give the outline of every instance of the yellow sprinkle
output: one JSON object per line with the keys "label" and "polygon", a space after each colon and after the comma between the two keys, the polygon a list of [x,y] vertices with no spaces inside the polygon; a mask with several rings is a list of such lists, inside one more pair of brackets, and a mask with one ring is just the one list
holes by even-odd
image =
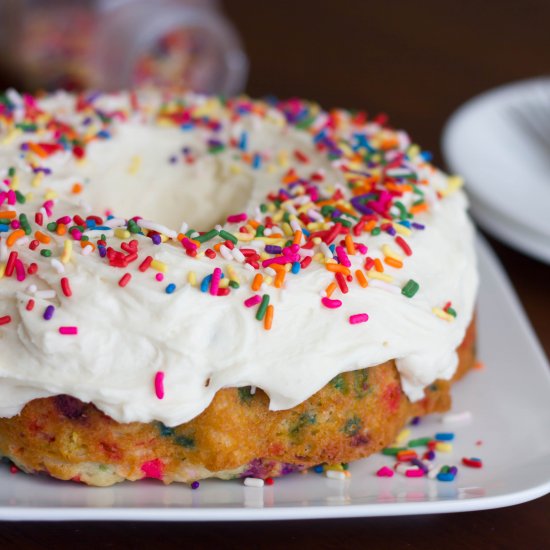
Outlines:
{"label": "yellow sprinkle", "polygon": [[319,245],[322,241],[323,240],[319,237],[315,237],[313,238],[313,242],[315,245]]}
{"label": "yellow sprinkle", "polygon": [[61,262],[65,264],[67,264],[70,260],[72,253],[72,241],[68,239],[67,238],[64,242],[63,252],[61,256]]}
{"label": "yellow sprinkle", "polygon": [[267,285],[271,285],[273,282],[274,278],[271,276],[265,276],[264,279],[264,283]]}
{"label": "yellow sprinkle", "polygon": [[0,265],[0,279],[3,278],[5,271],[5,267],[7,266],[3,263],[1,264]]}
{"label": "yellow sprinkle", "polygon": [[293,236],[293,231],[289,223],[286,222],[282,224],[283,233],[287,236],[289,237]]}
{"label": "yellow sprinkle", "polygon": [[219,288],[227,288],[229,285],[230,280],[228,278],[224,278],[219,281]]}
{"label": "yellow sprinkle", "polygon": [[455,192],[463,186],[464,182],[463,178],[459,176],[449,176],[447,180],[447,188],[440,191],[441,196],[447,196]]}
{"label": "yellow sprinkle", "polygon": [[165,263],[158,260],[153,260],[150,265],[152,268],[163,273],[166,273],[167,269],[167,265]]}
{"label": "yellow sprinkle", "polygon": [[45,193],[44,197],[45,197],[46,200],[51,200],[57,198],[57,196],[58,196],[56,191],[52,189],[48,189]]}
{"label": "yellow sprinkle", "polygon": [[188,273],[188,281],[191,286],[196,286],[197,282],[196,272],[192,271]]}
{"label": "yellow sprinkle", "polygon": [[265,252],[260,252],[260,260],[263,261],[269,258],[270,256],[269,254],[264,251]]}
{"label": "yellow sprinkle", "polygon": [[235,164],[231,164],[230,166],[230,170],[231,174],[237,175],[241,173],[242,171],[242,169],[240,165]]}
{"label": "yellow sprinkle", "polygon": [[40,173],[36,174],[32,180],[31,182],[31,186],[36,188],[40,186],[44,177],[44,175],[41,171]]}
{"label": "yellow sprinkle", "polygon": [[130,238],[131,234],[130,231],[127,230],[123,228],[116,228],[114,231],[115,238],[116,237],[120,239],[126,239]]}
{"label": "yellow sprinkle", "polygon": [[303,205],[297,210],[299,214],[307,212],[308,210],[314,206],[315,205],[311,202]]}
{"label": "yellow sprinkle", "polygon": [[14,128],[4,137],[2,141],[0,141],[0,144],[7,145],[11,143],[16,137],[22,133],[20,129],[16,128]]}
{"label": "yellow sprinkle", "polygon": [[393,281],[393,277],[385,273],[381,273],[375,270],[376,269],[372,269],[367,272],[367,275],[369,278],[376,279],[387,282],[391,282]]}
{"label": "yellow sprinkle", "polygon": [[247,233],[243,233],[237,232],[239,233],[234,233],[235,237],[240,241],[247,242],[254,240],[254,234]]}
{"label": "yellow sprinkle", "polygon": [[225,267],[227,272],[227,274],[230,280],[234,281],[240,284],[240,280],[235,270],[232,265],[227,264]]}
{"label": "yellow sprinkle", "polygon": [[283,150],[282,150],[278,153],[277,158],[277,160],[280,166],[284,167],[288,166],[288,155],[287,151]]}
{"label": "yellow sprinkle", "polygon": [[270,237],[254,237],[252,238],[257,240],[265,242],[267,244],[275,244],[284,243],[285,239],[274,237],[276,238]]}
{"label": "yellow sprinkle", "polygon": [[413,158],[419,155],[421,151],[420,147],[416,144],[411,144],[407,151],[407,156],[408,154],[409,158]]}
{"label": "yellow sprinkle", "polygon": [[12,176],[10,185],[11,189],[15,191],[18,190],[19,186],[19,176],[16,174]]}
{"label": "yellow sprinkle", "polygon": [[411,433],[410,429],[404,428],[406,429],[401,430],[397,436],[395,440],[396,447],[397,446],[398,446],[406,440],[408,440]]}
{"label": "yellow sprinkle", "polygon": [[130,174],[134,175],[139,171],[141,164],[141,157],[136,155],[132,157],[128,171]]}
{"label": "yellow sprinkle", "polygon": [[452,452],[453,448],[452,444],[451,443],[443,442],[437,442],[435,446],[435,450],[438,452],[448,453]]}
{"label": "yellow sprinkle", "polygon": [[324,466],[324,471],[344,471],[342,464],[332,464],[328,465],[328,464]]}
{"label": "yellow sprinkle", "polygon": [[394,222],[392,225],[396,232],[401,235],[404,236],[410,236],[412,232],[411,231],[411,230],[404,226],[399,223]]}
{"label": "yellow sprinkle", "polygon": [[446,312],[442,309],[437,307],[433,307],[435,308],[432,308],[432,312],[437,316],[442,319],[450,322],[455,320],[455,317]]}
{"label": "yellow sprinkle", "polygon": [[321,262],[323,261],[325,257],[324,254],[320,253],[316,253],[313,257],[313,260],[317,262]]}
{"label": "yellow sprinkle", "polygon": [[276,171],[276,167],[272,164],[268,164],[266,169],[269,174],[271,174],[275,172]]}
{"label": "yellow sprinkle", "polygon": [[286,213],[282,210],[280,210],[275,213],[274,213],[272,217],[274,222],[278,222],[277,223],[282,220],[285,214]]}
{"label": "yellow sprinkle", "polygon": [[403,260],[403,257],[394,250],[390,245],[386,244],[385,243],[382,247],[382,251],[384,255],[385,256],[401,261]]}
{"label": "yellow sprinkle", "polygon": [[275,212],[276,208],[275,204],[271,202],[267,205],[268,212],[272,213]]}

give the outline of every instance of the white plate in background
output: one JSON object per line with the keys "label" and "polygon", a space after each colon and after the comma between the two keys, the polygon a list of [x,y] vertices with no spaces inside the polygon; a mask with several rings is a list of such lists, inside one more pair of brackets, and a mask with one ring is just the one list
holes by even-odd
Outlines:
{"label": "white plate in background", "polygon": [[550,78],[537,78],[505,85],[487,92],[468,101],[451,116],[444,130],[442,144],[443,153],[450,170],[463,176],[472,202],[472,213],[481,226],[497,238],[519,250],[550,263]]}
{"label": "white plate in background", "polygon": [[[453,430],[456,435],[453,454],[439,454],[437,464],[459,465],[459,474],[452,483],[396,475],[392,479],[376,477],[375,473],[382,464],[393,465],[393,459],[380,455],[373,456],[350,465],[351,479],[344,481],[328,479],[316,473],[296,474],[275,480],[275,485],[262,488],[244,487],[241,481],[206,480],[196,492],[183,485],[165,486],[155,481],[129,482],[106,488],[96,488],[19,473],[13,476],[6,465],[0,466],[0,520],[135,520],[194,521],[340,518],[366,516],[383,516],[453,512],[502,507],[527,501],[550,492],[550,441],[548,430],[550,423],[550,370],[544,354],[502,269],[488,245],[480,239],[478,245],[481,285],[478,310],[479,356],[486,366],[483,370],[471,372],[453,389],[454,411],[470,411],[474,417],[469,424],[450,427],[441,423],[441,415],[434,415],[412,429],[411,437],[433,436],[435,432]],[[460,466],[461,457],[479,456],[485,465],[482,469],[471,469]]]}

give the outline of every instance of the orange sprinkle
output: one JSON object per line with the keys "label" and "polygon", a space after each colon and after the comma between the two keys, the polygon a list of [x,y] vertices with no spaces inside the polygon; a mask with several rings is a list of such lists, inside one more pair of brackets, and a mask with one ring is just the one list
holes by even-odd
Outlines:
{"label": "orange sprinkle", "polygon": [[17,215],[18,214],[14,211],[3,211],[0,213],[0,217],[2,218],[9,219],[14,219]]}
{"label": "orange sprinkle", "polygon": [[259,227],[260,223],[257,221],[252,219],[248,219],[247,221],[247,225],[249,225],[253,228],[256,229]]}
{"label": "orange sprinkle", "polygon": [[274,306],[270,304],[267,308],[266,313],[264,320],[264,326],[265,330],[270,330],[272,326],[274,311]]}
{"label": "orange sprinkle", "polygon": [[404,263],[400,260],[387,256],[384,258],[384,262],[389,265],[396,268],[402,268]]}
{"label": "orange sprinkle", "polygon": [[282,288],[283,284],[284,284],[284,280],[286,276],[286,270],[283,269],[278,271],[275,277],[274,284],[275,288]]}
{"label": "orange sprinkle", "polygon": [[82,192],[83,188],[82,184],[78,183],[74,183],[71,189],[71,192],[74,194],[78,194]]}
{"label": "orange sprinkle", "polygon": [[31,151],[37,155],[42,158],[47,158],[48,154],[46,150],[42,148],[39,144],[31,142],[28,142],[28,147]]}
{"label": "orange sprinkle", "polygon": [[411,206],[409,210],[412,215],[427,211],[428,209],[428,203],[425,202],[420,204]]}
{"label": "orange sprinkle", "polygon": [[384,268],[379,258],[375,258],[377,259],[374,259],[374,266],[376,271],[379,272],[384,272]]}
{"label": "orange sprinkle", "polygon": [[223,243],[224,242],[219,242],[221,243],[216,243],[212,248],[218,253],[220,253],[220,249]]}
{"label": "orange sprinkle", "polygon": [[263,275],[258,273],[259,274],[256,274],[253,280],[251,287],[253,291],[258,291],[260,288],[263,282]]}
{"label": "orange sprinkle", "polygon": [[330,298],[334,291],[337,287],[337,283],[335,282],[331,282],[327,287],[325,291],[326,295]]}
{"label": "orange sprinkle", "polygon": [[284,235],[280,233],[274,233],[269,236],[271,238],[284,238]]}
{"label": "orange sprinkle", "polygon": [[355,275],[358,282],[362,288],[366,288],[368,286],[368,282],[364,274],[361,270],[359,270],[359,269],[355,271]]}
{"label": "orange sprinkle", "polygon": [[363,229],[364,232],[369,232],[373,230],[377,223],[376,220],[369,220],[365,225]]}
{"label": "orange sprinkle", "polygon": [[301,230],[297,230],[294,235],[293,242],[293,244],[298,244],[298,246],[301,242],[302,236],[303,234]]}
{"label": "orange sprinkle", "polygon": [[350,274],[350,269],[340,264],[334,263],[326,263],[325,266],[327,270],[336,273],[340,272],[347,276],[348,275]]}
{"label": "orange sprinkle", "polygon": [[345,244],[347,252],[350,255],[355,255],[356,252],[354,243],[351,234],[348,233],[345,238]]}
{"label": "orange sprinkle", "polygon": [[396,137],[389,137],[384,139],[383,139],[380,145],[380,149],[385,150],[393,149],[397,147],[398,147],[399,143]]}
{"label": "orange sprinkle", "polygon": [[67,230],[67,228],[65,224],[60,223],[57,225],[56,232],[57,234],[61,236],[66,234]]}
{"label": "orange sprinkle", "polygon": [[83,241],[81,240],[80,242],[81,248],[85,248],[87,246],[92,246],[92,251],[94,251],[96,247],[95,247],[94,243],[93,243],[89,241]]}
{"label": "orange sprinkle", "polygon": [[45,234],[40,231],[36,231],[35,234],[35,238],[40,242],[44,244],[46,244],[50,243],[51,240],[50,236],[49,236]]}
{"label": "orange sprinkle", "polygon": [[294,170],[290,170],[283,176],[282,181],[282,183],[287,184],[294,182],[294,181],[299,178]]}
{"label": "orange sprinkle", "polygon": [[7,246],[10,247],[14,245],[16,241],[25,236],[25,231],[22,229],[16,229],[7,237],[6,242]]}

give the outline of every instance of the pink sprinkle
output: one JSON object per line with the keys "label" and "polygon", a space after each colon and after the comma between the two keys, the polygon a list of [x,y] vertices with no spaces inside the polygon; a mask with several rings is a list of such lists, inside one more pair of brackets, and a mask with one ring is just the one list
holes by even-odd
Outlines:
{"label": "pink sprinkle", "polygon": [[160,272],[155,275],[155,279],[160,282],[162,282],[164,278],[164,275]]}
{"label": "pink sprinkle", "polygon": [[21,225],[19,221],[19,220],[14,219],[10,224],[12,229],[18,229],[22,226]]}
{"label": "pink sprinkle", "polygon": [[220,268],[216,267],[213,272],[210,287],[210,294],[214,296],[217,296],[219,287],[219,283],[221,278],[221,273],[222,273]]}
{"label": "pink sprinkle", "polygon": [[407,469],[405,473],[406,477],[421,477],[425,474],[424,473],[420,468],[410,468],[412,469]]}
{"label": "pink sprinkle", "polygon": [[162,479],[163,475],[164,465],[162,461],[159,458],[152,460],[146,462],[141,465],[141,469],[144,473],[146,478],[158,479]]}
{"label": "pink sprinkle", "polygon": [[13,189],[10,189],[7,193],[8,204],[11,205],[15,205],[16,203],[16,195]]}
{"label": "pink sprinkle", "polygon": [[155,392],[158,399],[163,399],[164,397],[164,372],[162,371],[158,371],[155,376],[154,385],[155,383]]}
{"label": "pink sprinkle", "polygon": [[16,277],[19,282],[24,281],[26,277],[25,270],[24,266],[21,260],[17,259],[15,261],[15,265]]}
{"label": "pink sprinkle", "polygon": [[321,301],[324,306],[330,309],[335,309],[341,307],[343,301],[335,299],[331,299],[327,297],[323,297]]}
{"label": "pink sprinkle", "polygon": [[376,475],[379,477],[393,477],[394,473],[394,471],[388,467],[387,466],[383,466],[378,470]]}
{"label": "pink sprinkle", "polygon": [[360,254],[365,255],[366,255],[368,251],[368,247],[365,245],[361,243],[360,243],[355,244],[355,245]]}
{"label": "pink sprinkle", "polygon": [[348,256],[347,255],[344,248],[341,246],[337,246],[335,250],[340,264],[344,265],[346,267],[351,267],[351,263]]}
{"label": "pink sprinkle", "polygon": [[243,222],[247,220],[247,214],[245,213],[238,213],[240,214],[231,215],[227,217],[227,222],[230,223],[238,223]]}
{"label": "pink sprinkle", "polygon": [[63,326],[59,327],[59,333],[63,335],[77,335],[78,333],[78,327],[74,326]]}
{"label": "pink sprinkle", "polygon": [[181,242],[183,247],[189,252],[192,252],[197,250],[197,245],[190,240],[189,238],[185,237],[184,237]]}
{"label": "pink sprinkle", "polygon": [[244,301],[244,305],[249,308],[254,306],[260,303],[262,299],[259,295],[253,295],[253,296]]}
{"label": "pink sprinkle", "polygon": [[359,313],[361,314],[356,314],[349,317],[349,323],[352,324],[358,324],[362,323],[367,322],[369,318],[368,314],[364,313]]}

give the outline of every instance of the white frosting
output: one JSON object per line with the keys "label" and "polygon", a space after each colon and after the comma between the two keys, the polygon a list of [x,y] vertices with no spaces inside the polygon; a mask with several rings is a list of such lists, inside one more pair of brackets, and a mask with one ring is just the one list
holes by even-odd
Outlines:
{"label": "white frosting", "polygon": [[[398,293],[371,279],[367,289],[349,282],[349,293],[342,297],[337,290],[331,298],[343,299],[342,307],[332,310],[321,306],[321,294],[334,277],[318,260],[296,275],[288,274],[281,290],[266,284],[258,294],[269,293],[275,314],[271,331],[255,318],[256,308],[244,307],[243,302],[253,294],[249,287],[255,273],[237,262],[231,262],[242,285],[227,296],[213,297],[188,283],[189,272],[195,272],[199,281],[216,267],[227,268],[227,259],[190,258],[177,240],[158,246],[144,235],[132,236],[139,241],[139,260],[124,269],[112,267],[95,252],[87,255],[75,240],[70,262],[57,264],[66,238],[52,233],[51,259],[29,250],[26,238],[13,245],[24,264],[38,263],[38,273],[19,283],[14,276],[0,280],[0,316],[10,315],[13,321],[0,327],[0,417],[15,416],[30,399],[66,393],[92,403],[119,422],[159,420],[170,427],[189,420],[205,409],[220,388],[252,385],[263,389],[269,396],[271,410],[290,408],[305,400],[341,372],[372,366],[395,358],[405,392],[413,401],[422,397],[424,388],[438,378],[449,379],[457,367],[456,351],[472,318],[477,285],[472,226],[467,216],[465,195],[459,190],[439,201],[434,191],[446,189],[448,180],[416,157],[408,162],[428,184],[421,189],[431,198],[432,208],[414,219],[427,227],[406,237],[414,255],[405,258],[403,270],[385,266]],[[288,170],[278,155],[299,149],[309,157],[310,163],[291,162],[300,176],[307,177],[316,170],[325,171],[320,190],[339,186],[347,193],[341,170],[314,147],[311,134],[286,124],[281,113],[272,108],[267,118],[249,114],[232,123],[223,111],[221,131],[157,126],[144,115],[113,126],[110,140],[92,142],[87,148],[87,162],[79,163],[68,153],[55,154],[39,163],[52,169],[39,188],[31,187],[33,176],[20,153],[20,144],[33,138],[25,133],[5,139],[9,132],[0,124],[0,180],[7,177],[7,167],[17,166],[20,191],[33,193],[34,198],[15,208],[27,213],[31,222],[48,189],[59,192],[52,221],[65,214],[103,214],[108,207],[118,216],[142,216],[178,232],[182,221],[199,230],[208,230],[231,213],[245,211],[253,218],[266,193],[281,188],[281,178]],[[235,147],[212,155],[206,152],[206,140],[237,138],[246,129],[249,149],[271,155],[258,170],[235,159]],[[72,97],[62,94],[43,99],[41,106],[76,124]],[[383,258],[381,247],[386,244],[401,253],[392,236],[384,233],[375,237],[365,232],[353,241],[367,244],[371,258]],[[141,273],[137,267],[148,254],[167,265],[164,281],[157,282],[153,268]],[[100,97],[97,103],[107,110],[128,104],[126,95]],[[450,301],[458,316],[452,321],[441,319],[432,311]],[[421,290],[410,300],[399,292],[410,278],[418,282]],[[35,307],[30,312],[25,307],[34,290],[54,290],[55,298],[34,297]],[[156,372],[164,372],[165,397],[159,400],[153,388]],[[0,233],[0,265],[7,261],[6,233]],[[370,317],[367,323],[351,325],[348,316],[366,312]],[[59,285],[61,276],[69,278],[73,296],[64,296]],[[352,271],[364,267],[365,255],[350,256]],[[78,326],[78,336],[59,335],[59,326]],[[107,231],[107,244],[119,251],[121,240]],[[57,306],[53,318],[46,322],[42,315],[49,304]],[[76,181],[84,185],[84,193],[73,196],[69,190]],[[193,164],[183,161],[182,147],[190,147]],[[133,276],[123,289],[117,283],[126,271]],[[158,98],[142,98],[154,113]],[[238,244],[263,250],[264,242]],[[177,285],[174,294],[163,291],[169,282]],[[89,232],[91,242],[96,242],[99,233]],[[231,224],[226,228],[235,233],[239,225]],[[406,148],[406,135],[398,134]],[[0,210],[14,209],[4,204]]]}

